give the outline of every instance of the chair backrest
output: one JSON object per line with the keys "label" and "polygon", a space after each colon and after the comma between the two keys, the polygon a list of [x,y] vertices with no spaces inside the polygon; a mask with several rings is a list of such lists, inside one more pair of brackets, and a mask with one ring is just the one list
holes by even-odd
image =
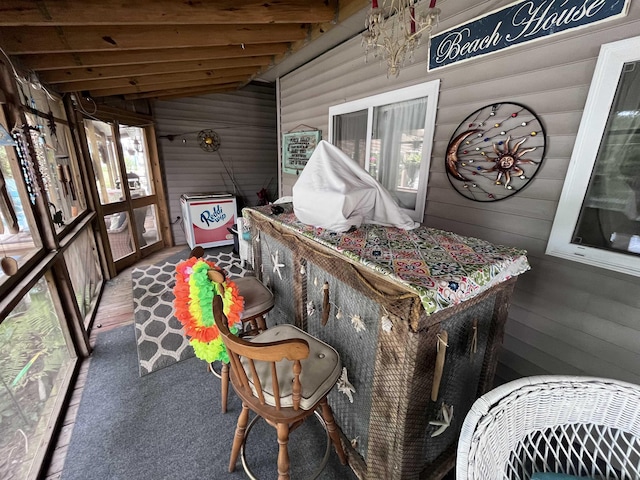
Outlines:
{"label": "chair backrest", "polygon": [[263,381],[265,377],[258,374],[257,362],[266,362],[269,366],[271,389],[268,395],[274,399],[276,409],[281,410],[279,377],[282,377],[281,369],[276,368],[276,364],[285,360],[292,362],[291,368],[292,374],[292,388],[293,410],[299,410],[302,388],[300,380],[300,376],[302,369],[301,361],[309,356],[309,345],[307,341],[299,338],[287,339],[273,342],[257,343],[249,342],[232,334],[228,328],[227,319],[223,311],[223,305],[221,297],[216,295],[213,302],[213,310],[215,323],[221,334],[229,355],[232,372],[231,380],[237,390],[241,389],[245,394],[257,397],[262,405],[266,404]]}
{"label": "chair backrest", "polygon": [[477,399],[465,419],[459,439],[456,469],[456,480],[515,479],[527,480],[536,472],[549,472],[603,479],[640,479],[640,386],[615,380],[601,378],[552,375],[522,378],[500,386]]}

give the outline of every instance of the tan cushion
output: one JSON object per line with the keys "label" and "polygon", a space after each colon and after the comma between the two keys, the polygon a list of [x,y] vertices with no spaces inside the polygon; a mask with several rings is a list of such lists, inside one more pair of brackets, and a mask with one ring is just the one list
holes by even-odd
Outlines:
{"label": "tan cushion", "polygon": [[[272,327],[253,338],[250,342],[259,343],[276,341],[294,338],[302,338],[308,342],[310,350],[308,358],[301,360],[302,368],[300,379],[302,386],[302,395],[300,407],[305,410],[310,409],[332,389],[341,374],[341,363],[339,355],[334,348],[292,325],[285,324]],[[293,379],[292,362],[287,360],[276,363],[282,407],[293,407],[292,389]],[[275,407],[273,394],[270,364],[267,362],[255,361],[256,369],[262,385],[266,403]],[[251,375],[247,361],[243,359],[248,378],[251,380]],[[255,394],[255,389],[252,383],[251,387]]]}
{"label": "tan cushion", "polygon": [[265,287],[263,283],[255,277],[248,276],[240,278],[234,280],[237,286],[239,295],[244,296],[244,309],[241,318],[244,321],[265,313],[272,309],[274,305],[274,297],[270,290]]}

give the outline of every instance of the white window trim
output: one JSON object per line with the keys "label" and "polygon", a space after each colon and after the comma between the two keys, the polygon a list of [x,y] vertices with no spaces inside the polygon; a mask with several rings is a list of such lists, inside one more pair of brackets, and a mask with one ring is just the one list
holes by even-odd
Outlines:
{"label": "white window trim", "polygon": [[[428,180],[434,135],[440,79],[431,81],[359,99],[329,107],[329,142],[333,143],[334,139],[333,124],[333,117],[335,116],[362,110],[368,110],[367,131],[367,138],[371,138],[373,124],[373,108],[381,106],[401,102],[418,98],[427,97],[427,106],[425,118],[425,132],[423,138],[422,160],[419,173],[419,185],[416,202],[416,206],[414,210],[403,209],[413,220],[422,223],[426,202]],[[371,143],[367,141],[365,157],[366,161],[365,169],[368,169],[368,160],[370,156]]]}
{"label": "white window trim", "polygon": [[630,255],[570,243],[587,190],[619,81],[624,63],[640,60],[640,36],[602,45],[591,84],[566,177],[547,246],[546,253],[552,255],[624,273],[640,276],[640,258]]}

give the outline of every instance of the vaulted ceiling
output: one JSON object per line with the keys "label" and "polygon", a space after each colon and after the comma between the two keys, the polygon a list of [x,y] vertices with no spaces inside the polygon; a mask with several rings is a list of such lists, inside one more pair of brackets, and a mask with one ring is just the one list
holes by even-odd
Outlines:
{"label": "vaulted ceiling", "polygon": [[346,20],[361,11],[370,3],[366,0],[109,0],[0,0],[0,47],[21,73],[34,72],[40,81],[59,93],[81,92],[94,98],[117,95],[127,99],[150,98],[170,98],[236,90],[311,45]]}

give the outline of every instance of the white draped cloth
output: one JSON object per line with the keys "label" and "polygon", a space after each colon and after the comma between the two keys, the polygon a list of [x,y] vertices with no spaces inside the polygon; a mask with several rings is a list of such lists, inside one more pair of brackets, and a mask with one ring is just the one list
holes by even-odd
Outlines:
{"label": "white draped cloth", "polygon": [[407,230],[417,228],[419,224],[411,219],[409,215],[399,207],[386,189],[346,154],[333,145],[323,140],[317,146],[293,187],[293,206],[296,217],[303,223],[337,232],[346,232],[352,227],[359,227],[363,222],[401,228]]}

